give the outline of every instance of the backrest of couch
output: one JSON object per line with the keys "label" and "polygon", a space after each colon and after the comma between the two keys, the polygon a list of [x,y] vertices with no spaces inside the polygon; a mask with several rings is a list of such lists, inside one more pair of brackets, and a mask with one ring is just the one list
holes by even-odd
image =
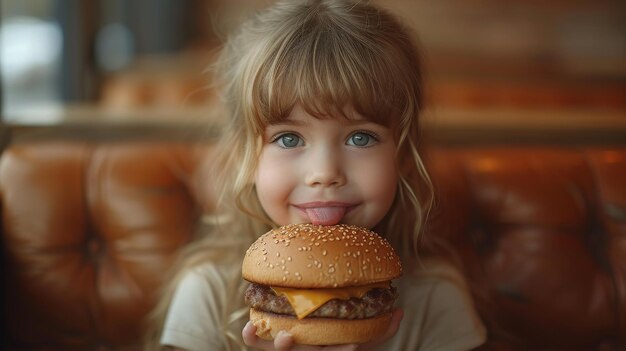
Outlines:
{"label": "backrest of couch", "polygon": [[520,146],[504,148],[487,147],[464,149],[439,149],[430,154],[431,170],[438,194],[438,203],[434,210],[430,235],[446,237],[460,255],[474,292],[481,315],[488,325],[491,340],[503,340],[506,345],[516,345],[515,349],[616,350],[626,347],[626,148],[608,147],[572,148]]}
{"label": "backrest of couch", "polygon": [[[143,318],[155,301],[155,293],[178,250],[191,239],[200,214],[212,210],[211,180],[205,175],[208,146],[189,143],[138,142],[130,143],[44,142],[12,145],[0,158],[0,196],[3,256],[7,274],[4,278],[4,341],[19,350],[139,349]],[[489,329],[491,345],[505,345],[503,349],[617,350],[625,345],[626,328],[626,148],[572,148],[520,146],[516,147],[434,148],[426,156],[438,196],[424,240],[443,238],[459,255],[481,315]]]}
{"label": "backrest of couch", "polygon": [[7,275],[4,279],[5,341],[23,348],[38,347],[65,350],[80,350],[138,345],[144,317],[152,306],[159,286],[178,249],[190,240],[203,204],[209,203],[210,193],[202,191],[202,180],[197,177],[205,149],[203,145],[147,142],[98,144],[74,142],[44,142],[11,146],[5,151],[0,162],[0,189],[3,229],[2,243]]}

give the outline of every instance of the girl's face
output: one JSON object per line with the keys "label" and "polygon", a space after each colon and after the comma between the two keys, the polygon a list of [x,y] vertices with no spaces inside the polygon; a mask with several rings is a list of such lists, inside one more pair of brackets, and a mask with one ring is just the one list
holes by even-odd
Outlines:
{"label": "girl's face", "polygon": [[398,180],[395,158],[395,141],[389,128],[370,122],[354,112],[350,120],[340,118],[318,119],[312,116],[297,104],[287,119],[266,128],[255,181],[257,193],[263,209],[276,224],[309,223],[327,225],[342,223],[357,225],[372,229],[388,212],[394,199]]}

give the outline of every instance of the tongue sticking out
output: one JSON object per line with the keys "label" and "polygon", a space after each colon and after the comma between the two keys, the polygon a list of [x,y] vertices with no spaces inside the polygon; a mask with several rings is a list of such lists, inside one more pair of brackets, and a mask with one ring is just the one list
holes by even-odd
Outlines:
{"label": "tongue sticking out", "polygon": [[333,225],[338,224],[345,214],[347,208],[343,207],[319,207],[317,208],[309,208],[305,209],[307,215],[312,224],[317,225]]}

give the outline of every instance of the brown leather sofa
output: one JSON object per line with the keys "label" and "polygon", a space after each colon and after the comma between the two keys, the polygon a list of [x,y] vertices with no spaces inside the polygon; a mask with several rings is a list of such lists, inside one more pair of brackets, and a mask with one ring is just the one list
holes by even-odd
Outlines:
{"label": "brown leather sofa", "polygon": [[[42,142],[13,145],[4,151],[0,160],[0,201],[2,214],[3,306],[2,350],[139,350],[144,317],[154,302],[155,293],[177,250],[190,240],[202,213],[211,210],[210,180],[203,176],[205,146],[191,143],[127,142],[112,143]],[[544,146],[433,148],[427,156],[439,194],[428,235],[444,238],[461,256],[481,316],[489,328],[489,342],[483,350],[626,350],[626,147],[590,147],[584,148]]]}

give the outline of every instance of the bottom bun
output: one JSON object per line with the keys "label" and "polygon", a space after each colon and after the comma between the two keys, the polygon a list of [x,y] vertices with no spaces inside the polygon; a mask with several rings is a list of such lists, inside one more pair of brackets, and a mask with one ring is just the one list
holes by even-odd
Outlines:
{"label": "bottom bun", "polygon": [[289,332],[293,336],[295,344],[312,345],[327,345],[365,343],[384,334],[388,328],[391,320],[391,313],[366,319],[311,318],[298,319],[292,316],[276,314],[251,308],[250,313],[250,319],[257,329],[256,333],[260,338],[268,340],[274,339],[278,332],[282,330]]}

